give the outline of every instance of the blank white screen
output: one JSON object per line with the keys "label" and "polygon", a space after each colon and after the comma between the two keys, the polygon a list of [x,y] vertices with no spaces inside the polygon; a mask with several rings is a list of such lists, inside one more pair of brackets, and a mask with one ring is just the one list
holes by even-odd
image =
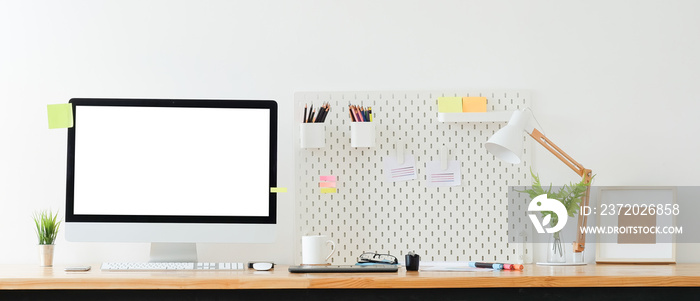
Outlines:
{"label": "blank white screen", "polygon": [[269,157],[270,113],[268,109],[130,107],[76,106],[74,214],[115,215],[223,216],[269,216]]}

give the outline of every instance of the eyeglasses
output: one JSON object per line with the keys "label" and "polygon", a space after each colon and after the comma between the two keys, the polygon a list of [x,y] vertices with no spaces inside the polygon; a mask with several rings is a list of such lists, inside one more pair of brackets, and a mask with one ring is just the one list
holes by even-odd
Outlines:
{"label": "eyeglasses", "polygon": [[377,263],[394,264],[398,264],[398,261],[396,257],[392,255],[388,254],[381,254],[369,252],[365,252],[358,257],[358,262],[363,263]]}

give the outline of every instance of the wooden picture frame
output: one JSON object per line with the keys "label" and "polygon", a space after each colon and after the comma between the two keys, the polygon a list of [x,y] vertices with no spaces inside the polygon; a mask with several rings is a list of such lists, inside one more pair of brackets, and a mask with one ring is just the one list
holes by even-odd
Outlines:
{"label": "wooden picture frame", "polygon": [[[628,230],[617,234],[597,234],[596,251],[596,263],[645,263],[649,264],[662,263],[676,263],[676,253],[675,234],[657,233],[642,233],[640,226],[657,227],[675,227],[675,218],[677,214],[676,195],[676,187],[601,187],[598,192],[598,206],[596,210],[597,226],[606,228],[613,227],[631,229],[630,226],[636,228],[637,233]],[[657,208],[662,208],[662,213],[658,212]],[[653,205],[654,209],[649,208]]]}

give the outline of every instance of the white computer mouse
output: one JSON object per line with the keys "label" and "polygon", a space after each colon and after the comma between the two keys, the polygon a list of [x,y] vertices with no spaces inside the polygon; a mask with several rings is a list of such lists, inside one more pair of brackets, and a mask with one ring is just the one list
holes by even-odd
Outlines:
{"label": "white computer mouse", "polygon": [[273,268],[273,263],[261,262],[259,263],[255,263],[253,264],[253,268],[258,271],[267,271]]}

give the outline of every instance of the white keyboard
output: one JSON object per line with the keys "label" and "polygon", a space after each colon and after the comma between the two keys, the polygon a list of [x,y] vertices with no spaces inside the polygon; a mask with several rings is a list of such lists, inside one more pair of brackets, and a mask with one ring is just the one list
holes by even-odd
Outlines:
{"label": "white keyboard", "polygon": [[136,263],[132,262],[128,263],[112,263],[106,262],[101,264],[101,270],[106,271],[164,271],[187,270],[224,270],[229,271],[240,270],[244,270],[244,267],[243,263],[219,263],[197,262],[142,262]]}

